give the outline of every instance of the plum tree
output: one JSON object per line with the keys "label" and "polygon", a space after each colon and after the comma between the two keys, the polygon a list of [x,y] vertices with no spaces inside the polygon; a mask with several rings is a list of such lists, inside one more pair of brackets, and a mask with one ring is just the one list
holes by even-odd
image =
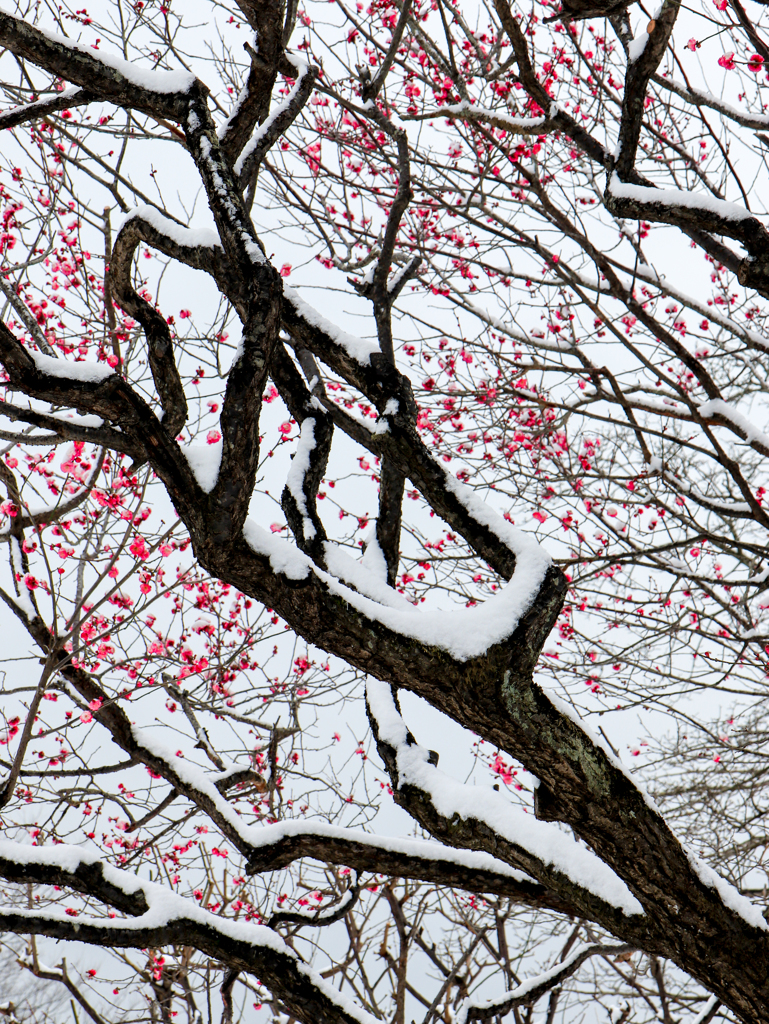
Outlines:
{"label": "plum tree", "polygon": [[[596,1012],[613,1020],[769,1020],[769,929],[764,918],[766,608],[766,369],[767,229],[759,217],[767,138],[763,28],[737,0],[662,7],[484,3],[471,10],[449,0],[375,0],[370,6],[247,0],[189,8],[114,0],[98,12],[20,4],[0,11],[5,96],[0,351],[3,374],[2,537],[9,555],[1,592],[12,622],[4,693],[1,870],[7,897],[0,919],[22,967],[65,993],[96,1022],[110,1002],[132,1020],[252,1019],[257,1010],[308,1022],[527,1020]],[[415,695],[466,732],[472,783],[417,742],[404,716]],[[621,758],[629,709],[654,709],[679,730],[664,740],[657,725]],[[418,838],[386,838],[372,821],[392,801],[415,823]],[[45,967],[38,941],[74,943],[79,967]],[[377,759],[361,736],[363,691]],[[110,954],[89,967],[83,944]]]}

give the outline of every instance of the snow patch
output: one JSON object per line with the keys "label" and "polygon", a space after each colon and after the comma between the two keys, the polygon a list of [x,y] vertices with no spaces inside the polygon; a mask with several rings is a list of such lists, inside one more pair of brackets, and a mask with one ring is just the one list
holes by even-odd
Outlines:
{"label": "snow patch", "polygon": [[323,316],[303,299],[294,288],[284,285],[284,301],[289,303],[297,313],[312,326],[326,334],[354,360],[362,365],[369,365],[371,355],[379,351],[378,345],[372,341],[349,335]]}
{"label": "snow patch", "polygon": [[28,354],[32,357],[38,371],[60,379],[73,380],[89,383],[99,383],[111,376],[115,375],[115,371],[108,365],[89,361],[74,362],[45,355],[34,350],[28,349]]}
{"label": "snow patch", "polygon": [[183,445],[179,446],[200,488],[206,493],[210,493],[216,485],[220,469],[224,442],[220,441],[204,445]]}
{"label": "snow patch", "polygon": [[218,233],[214,230],[207,228],[197,228],[185,227],[174,222],[149,205],[143,205],[134,208],[125,215],[120,226],[121,228],[133,219],[141,219],[147,222],[160,233],[164,234],[178,245],[185,247],[193,247],[200,246],[208,248],[218,247],[223,248]]}
{"label": "snow patch", "polygon": [[309,517],[303,486],[305,477],[310,468],[310,461],[311,453],[316,447],[314,432],[316,420],[308,416],[301,424],[300,435],[297,450],[293,458],[286,480],[286,486],[294,499],[302,517],[302,527],[305,540],[312,540],[316,534],[316,530]]}
{"label": "snow patch", "polygon": [[243,532],[245,540],[255,553],[269,558],[273,572],[284,574],[288,579],[299,580],[307,578],[312,564],[309,558],[291,543],[265,530],[251,519],[247,519]]}
{"label": "snow patch", "polygon": [[368,535],[371,539],[367,543],[367,554],[371,552],[367,561],[366,555],[359,561],[352,558],[338,545],[332,542],[327,542],[324,547],[326,566],[335,577],[354,588],[359,593],[380,605],[399,610],[408,615],[413,614],[413,606],[401,595],[386,584],[387,571],[385,559],[376,539],[375,525],[372,524]]}
{"label": "snow patch", "polygon": [[621,182],[616,173],[612,173],[607,190],[607,197],[630,199],[643,204],[654,203],[666,206],[706,211],[727,220],[738,222],[744,220],[753,219],[754,215],[743,207],[737,204],[717,199],[706,193],[695,193],[673,189],[660,189]]}
{"label": "snow patch", "polygon": [[721,417],[745,433],[747,442],[750,443],[757,442],[769,450],[769,436],[753,424],[745,415],[722,400],[714,399],[703,403],[699,406],[698,411],[701,417],[706,418],[717,416]]}
{"label": "snow patch", "polygon": [[[236,175],[240,176],[246,161],[257,148],[262,139],[266,137],[275,121],[282,115],[289,110],[302,86],[303,81],[310,69],[308,64],[293,57],[291,60],[298,72],[294,85],[290,92],[280,104],[272,110],[263,124],[259,125],[244,147],[234,165],[233,169]],[[228,129],[230,120],[234,115],[234,111],[219,133],[221,139]],[[239,96],[236,111],[242,101]]]}

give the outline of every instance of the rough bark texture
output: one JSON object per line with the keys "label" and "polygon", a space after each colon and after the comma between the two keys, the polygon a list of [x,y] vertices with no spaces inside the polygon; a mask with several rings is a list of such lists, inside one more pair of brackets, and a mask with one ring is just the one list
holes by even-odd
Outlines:
{"label": "rough bark texture", "polygon": [[[645,911],[631,918],[473,819],[441,816],[425,792],[399,783],[395,753],[384,741],[378,747],[392,777],[395,799],[445,845],[487,852],[533,877],[531,884],[437,862],[416,863],[399,854],[307,834],[255,849],[233,828],[210,793],[199,791],[137,740],[126,713],[112,703],[94,713],[132,760],[145,763],[208,815],[248,860],[250,872],[279,867],[302,855],[496,894],[597,922],[636,948],[670,959],[697,979],[745,1021],[769,1022],[769,936],[748,923],[698,876],[679,840],[614,758],[532,680],[536,662],[563,603],[567,580],[551,567],[512,636],[467,661],[393,631],[344,601],[310,565],[303,579],[290,579],[247,542],[243,533],[258,468],[262,393],[270,375],[297,421],[314,420],[315,446],[302,493],[315,534],[309,537],[295,494],[285,494],[283,507],[299,548],[323,570],[325,533],[315,503],[336,424],[382,459],[378,539],[386,558],[390,585],[396,581],[404,481],[408,479],[429,505],[505,581],[514,576],[516,556],[498,533],[469,509],[415,429],[416,409],[409,381],[393,364],[391,311],[394,238],[411,197],[407,137],[377,108],[371,120],[398,145],[400,177],[371,291],[381,351],[360,363],[282,291],[282,280],[264,253],[232,166],[252,130],[268,116],[274,83],[285,58],[283,5],[241,3],[258,36],[243,103],[220,141],[200,81],[175,94],[137,86],[90,54],[73,50],[7,14],[0,14],[0,40],[13,54],[88,90],[88,96],[180,123],[218,229],[222,247],[184,246],[139,217],[127,222],[115,243],[110,274],[116,300],[142,324],[162,417],[117,372],[97,383],[46,374],[8,328],[0,324],[0,356],[12,388],[41,402],[102,417],[105,426],[93,428],[11,408],[8,414],[72,438],[91,440],[151,464],[189,532],[196,557],[207,571],[274,609],[300,636],[364,672],[413,693],[522,763],[541,782],[535,811],[541,819],[564,822],[624,880]],[[218,481],[208,494],[199,486],[175,437],[186,418],[186,401],[165,319],[131,287],[131,263],[140,241],[212,275],[242,319],[243,345],[227,378],[221,417],[223,452]],[[163,927],[81,925],[9,912],[0,915],[2,928],[135,949],[189,942],[236,971],[249,971],[277,991],[291,1014],[307,1022],[354,1020],[321,993],[289,954],[240,942],[192,919],[171,920]],[[740,270],[743,280],[767,295],[767,231],[754,217],[736,221],[699,209],[614,197],[608,187],[605,202],[616,215],[674,223],[717,250],[709,232],[741,241],[750,255]],[[677,4],[666,4],[647,50],[629,74],[617,171],[623,181],[643,183],[633,168],[646,88],[660,60],[675,22]],[[282,330],[296,353],[311,353],[375,406],[385,429],[369,434],[326,399],[313,381],[306,385],[279,337]],[[14,881],[33,879],[97,895],[127,913],[144,913],[140,896],[132,904],[104,880],[98,865],[68,873],[0,862],[0,873]],[[78,668],[39,617],[25,623],[38,644],[85,702],[102,698],[96,680]],[[545,103],[521,30],[504,0],[495,6],[518,55],[520,78],[534,100]],[[606,153],[567,114],[558,111],[551,126],[567,132],[592,160],[606,160]],[[594,253],[610,289],[620,287],[608,261]]]}

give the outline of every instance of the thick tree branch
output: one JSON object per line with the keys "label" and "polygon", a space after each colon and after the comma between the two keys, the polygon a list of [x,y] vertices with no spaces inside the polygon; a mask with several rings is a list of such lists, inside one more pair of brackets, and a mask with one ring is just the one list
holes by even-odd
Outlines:
{"label": "thick tree branch", "polygon": [[201,175],[222,243],[232,268],[245,285],[246,299],[241,348],[229,371],[220,420],[223,438],[220,470],[208,501],[209,515],[216,521],[211,534],[215,543],[222,543],[239,536],[247,515],[259,460],[259,419],[263,390],[280,328],[283,280],[265,258],[231,169],[220,146],[210,114],[204,103],[193,101],[185,121],[188,145]]}
{"label": "thick tree branch", "polygon": [[219,132],[220,141],[228,163],[234,164],[253,131],[255,125],[260,124],[267,118],[272,95],[279,69],[284,57],[283,26],[283,4],[278,0],[264,0],[257,2],[245,0],[239,5],[255,33],[255,47],[245,43],[244,48],[252,58],[246,83],[237,100],[233,111]]}
{"label": "thick tree branch", "polygon": [[[128,424],[140,420],[139,409],[144,403],[133,394],[119,376],[100,364],[95,364],[92,380],[83,377],[83,363],[76,369],[72,368],[78,364],[50,360],[43,370],[38,369],[38,364],[4,324],[0,322],[0,358],[8,374],[10,388],[58,406],[72,407],[94,414],[114,423],[121,422]],[[98,428],[84,427],[53,416],[13,407],[3,402],[2,414],[12,420],[21,420],[37,426],[51,428],[64,437],[72,436],[134,455],[141,450],[134,439],[107,427]],[[58,369],[59,364],[62,370],[52,376],[51,370]]]}
{"label": "thick tree branch", "polygon": [[118,873],[101,859],[77,849],[76,864],[74,868],[63,865],[60,847],[42,847],[28,848],[28,856],[22,856],[20,848],[6,839],[0,842],[0,875],[8,881],[23,884],[32,882],[41,885],[59,886],[94,898],[131,916],[138,916],[149,912],[150,907],[140,881],[126,872]]}
{"label": "thick tree branch", "polygon": [[490,861],[488,867],[482,866],[483,858],[460,851],[450,852],[435,844],[406,840],[385,840],[350,830],[324,829],[308,825],[301,827],[277,826],[269,830],[260,844],[252,853],[247,868],[249,873],[277,870],[305,857],[337,865],[351,867],[359,873],[367,872],[428,882],[437,885],[460,888],[466,891],[504,896],[515,902],[560,912],[573,916],[577,914],[576,907],[533,879],[514,871],[495,871]]}
{"label": "thick tree branch", "polygon": [[[578,858],[578,848],[563,840],[546,825],[541,827],[542,837],[532,843],[530,829],[527,837],[522,828],[520,839],[512,838],[516,833],[512,806],[506,834],[493,826],[478,793],[477,816],[459,812],[448,814],[440,811],[431,789],[424,781],[432,777],[437,792],[441,786],[440,775],[431,754],[418,747],[412,735],[406,730],[404,736],[407,752],[392,740],[395,719],[384,707],[380,697],[374,702],[369,688],[367,707],[378,750],[391,779],[394,798],[418,823],[443,844],[462,849],[483,850],[532,877],[547,890],[553,891],[563,903],[576,909],[577,915],[599,923],[613,932],[633,936],[634,941],[651,942],[652,937],[642,916],[630,914],[618,904],[614,905],[578,880],[579,869],[568,874],[565,865],[570,853],[557,851],[559,845],[569,847],[572,857]],[[501,811],[505,804],[504,798],[495,795],[492,799]],[[407,764],[418,759],[421,763],[418,772],[411,770]],[[458,807],[461,799],[460,788],[453,784]],[[550,843],[554,848],[550,858],[542,854]],[[630,908],[633,901],[625,901]],[[442,804],[446,804],[445,791]]]}
{"label": "thick tree branch", "polygon": [[[235,970],[248,972],[273,991],[292,1014],[308,1024],[360,1024],[364,1021],[373,1023],[374,1019],[305,966],[273,931],[262,926],[240,924],[200,910],[196,906],[185,907],[182,898],[163,892],[164,903],[129,922],[81,918],[76,921],[57,912],[0,910],[0,929],[20,934],[39,935],[111,948],[155,949],[168,945],[191,946]],[[169,900],[179,904],[170,911]]]}
{"label": "thick tree branch", "polygon": [[635,166],[636,154],[644,117],[644,107],[649,81],[657,69],[667,49],[676,22],[681,0],[664,0],[659,15],[648,24],[652,32],[647,31],[641,38],[633,41],[628,51],[627,66],[623,96],[622,113],[619,129],[618,152],[614,167],[621,180],[625,182]]}
{"label": "thick tree branch", "polygon": [[137,72],[131,63],[101,50],[98,58],[93,48],[40,29],[9,13],[0,12],[0,44],[16,55],[76,85],[93,96],[127,109],[135,109],[151,115],[179,122],[183,121],[187,112],[190,97],[196,93],[202,100],[208,91],[187,72]]}
{"label": "thick tree branch", "polygon": [[[515,752],[508,741],[499,744],[538,776],[538,817],[567,822],[589,843],[601,860],[621,875],[644,906],[646,916],[629,915],[613,926],[608,913],[603,925],[624,941],[675,960],[679,954],[668,942],[681,912],[699,921],[696,934],[703,938],[698,957],[691,947],[687,952],[687,970],[697,975],[695,960],[702,956],[701,982],[718,994],[730,988],[729,971],[721,975],[705,967],[708,943],[715,940],[715,918],[723,917],[722,927],[751,929],[757,949],[769,946],[757,909],[745,904],[731,926],[725,922],[733,913],[714,891],[715,879],[702,864],[695,866],[654,807],[650,807],[623,770],[596,741],[579,739],[579,725],[569,739],[565,720],[556,729],[566,728],[558,739],[548,722],[547,697],[512,671],[498,695],[495,709],[484,723],[483,735],[492,736],[491,715],[499,714],[500,702],[512,716],[507,735],[519,730]],[[407,809],[446,843],[472,844],[481,849],[491,840],[495,855],[507,859],[520,855],[490,822],[503,819],[483,812],[479,795],[455,806],[474,810],[438,811],[430,791],[437,786],[443,808],[450,806],[445,784],[429,781],[438,770],[431,766],[428,753],[416,747],[389,695],[385,697],[382,684],[376,684],[376,705],[371,710],[380,753],[392,774],[394,791]],[[593,796],[578,796],[570,777],[573,772],[582,776]],[[563,890],[558,879],[551,886],[581,907],[585,893]],[[624,855],[619,833],[628,822],[627,838],[629,855]],[[547,756],[537,759],[536,748],[542,751],[546,736]],[[543,881],[535,863],[528,872]],[[598,909],[594,906],[584,915],[592,917]],[[557,763],[564,754],[569,767]],[[648,870],[637,871],[641,862]]]}
{"label": "thick tree branch", "polygon": [[[388,456],[400,472],[411,481],[438,515],[461,534],[479,555],[507,579],[512,573],[515,562],[514,555],[494,531],[474,517],[458,498],[454,490],[446,486],[447,474],[443,467],[429,451],[414,426],[415,406],[409,381],[376,353],[365,362],[350,356],[350,348],[331,325],[312,313],[289,292],[284,301],[283,322],[295,348],[306,348],[361,391],[379,409],[386,429],[371,439],[378,444],[374,453],[382,457]],[[385,413],[391,399],[396,412]]]}

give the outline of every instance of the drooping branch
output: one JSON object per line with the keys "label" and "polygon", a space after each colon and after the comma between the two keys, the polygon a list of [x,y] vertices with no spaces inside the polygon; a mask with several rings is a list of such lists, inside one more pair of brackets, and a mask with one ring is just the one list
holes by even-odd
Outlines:
{"label": "drooping branch", "polygon": [[[401,719],[397,703],[382,684],[371,684],[367,690],[367,710],[379,753],[390,776],[395,801],[432,835],[445,845],[489,852],[514,868],[532,877],[566,904],[576,908],[578,915],[640,943],[654,941],[639,906],[623,886],[614,884],[604,866],[553,826],[545,823],[530,826],[523,811],[514,809],[502,795],[449,781],[438,769],[433,754],[419,747]],[[587,882],[593,869],[606,874],[602,882]]]}

